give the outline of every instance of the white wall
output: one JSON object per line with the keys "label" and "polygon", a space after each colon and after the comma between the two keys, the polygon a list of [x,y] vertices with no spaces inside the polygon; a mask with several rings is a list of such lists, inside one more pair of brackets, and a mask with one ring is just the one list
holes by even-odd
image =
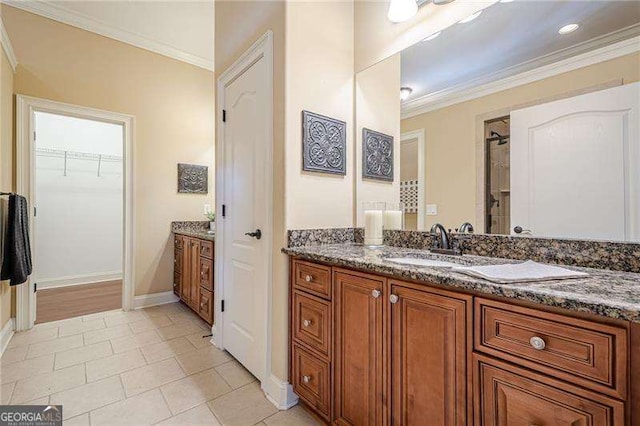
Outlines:
{"label": "white wall", "polygon": [[92,160],[67,158],[67,176],[64,176],[64,158],[44,156],[37,151],[44,148],[106,155],[122,157],[123,147],[122,127],[117,125],[48,114],[36,113],[36,201],[37,213],[35,225],[35,274],[39,288],[76,283],[118,278],[122,272],[123,204],[123,161],[101,161],[101,171],[98,177],[98,161]]}

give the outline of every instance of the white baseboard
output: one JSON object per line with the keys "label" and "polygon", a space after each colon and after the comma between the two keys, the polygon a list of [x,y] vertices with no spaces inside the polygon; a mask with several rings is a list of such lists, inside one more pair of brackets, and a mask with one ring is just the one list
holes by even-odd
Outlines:
{"label": "white baseboard", "polygon": [[108,272],[96,274],[86,274],[44,279],[37,279],[36,281],[38,289],[42,289],[64,287],[76,285],[92,284],[109,281],[119,280],[123,279],[123,275],[122,271],[114,271],[112,272]]}
{"label": "white baseboard", "polygon": [[298,403],[298,396],[293,391],[291,384],[278,378],[272,374],[267,379],[262,382],[261,386],[266,395],[267,399],[280,410],[286,410],[294,406]]}
{"label": "white baseboard", "polygon": [[8,345],[10,340],[14,334],[15,326],[15,318],[10,318],[3,327],[0,331],[0,356],[3,354]]}
{"label": "white baseboard", "polygon": [[159,305],[178,302],[179,298],[171,291],[165,291],[167,292],[162,292],[150,294],[145,295],[135,296],[134,301],[134,309],[136,309]]}

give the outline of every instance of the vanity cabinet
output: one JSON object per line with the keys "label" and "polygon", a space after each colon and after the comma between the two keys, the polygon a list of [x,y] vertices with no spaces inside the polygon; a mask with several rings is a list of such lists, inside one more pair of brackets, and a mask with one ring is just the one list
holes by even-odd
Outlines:
{"label": "vanity cabinet", "polygon": [[212,241],[181,235],[174,235],[174,278],[173,291],[180,299],[208,323],[213,325],[213,256],[214,250]]}
{"label": "vanity cabinet", "polygon": [[291,258],[290,378],[294,391],[307,406],[328,423],[340,425],[477,425],[492,426],[567,425],[618,426],[632,424],[633,409],[638,403],[633,377],[640,377],[637,371],[638,358],[632,358],[632,347],[640,347],[632,327],[625,321],[602,319],[519,303],[505,302],[484,297],[352,270]]}

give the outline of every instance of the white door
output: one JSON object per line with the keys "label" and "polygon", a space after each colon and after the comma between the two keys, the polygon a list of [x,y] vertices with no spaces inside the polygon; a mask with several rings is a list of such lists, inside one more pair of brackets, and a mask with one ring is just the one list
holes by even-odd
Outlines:
{"label": "white door", "polygon": [[[270,232],[268,220],[271,169],[270,160],[271,129],[269,67],[267,59],[262,55],[247,67],[239,71],[224,87],[223,104],[226,120],[223,131],[223,200],[226,215],[222,220],[222,236],[223,252],[219,259],[223,264],[222,278],[224,306],[223,319],[223,347],[259,379],[263,379],[265,370],[267,328],[265,319],[269,268],[268,268],[269,240],[266,234]],[[262,235],[254,235],[259,229]]]}
{"label": "white door", "polygon": [[511,116],[511,224],[530,231],[533,236],[640,241],[640,130],[639,123],[640,83],[634,83],[514,111]]}

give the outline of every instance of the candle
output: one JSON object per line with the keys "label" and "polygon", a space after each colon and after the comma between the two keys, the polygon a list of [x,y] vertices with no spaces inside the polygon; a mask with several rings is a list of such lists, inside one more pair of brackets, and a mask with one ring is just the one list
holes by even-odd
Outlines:
{"label": "candle", "polygon": [[365,245],[382,245],[383,241],[383,210],[368,210],[364,212],[365,220]]}
{"label": "candle", "polygon": [[401,230],[402,228],[403,216],[403,212],[399,210],[385,210],[384,213],[383,226],[385,230]]}

